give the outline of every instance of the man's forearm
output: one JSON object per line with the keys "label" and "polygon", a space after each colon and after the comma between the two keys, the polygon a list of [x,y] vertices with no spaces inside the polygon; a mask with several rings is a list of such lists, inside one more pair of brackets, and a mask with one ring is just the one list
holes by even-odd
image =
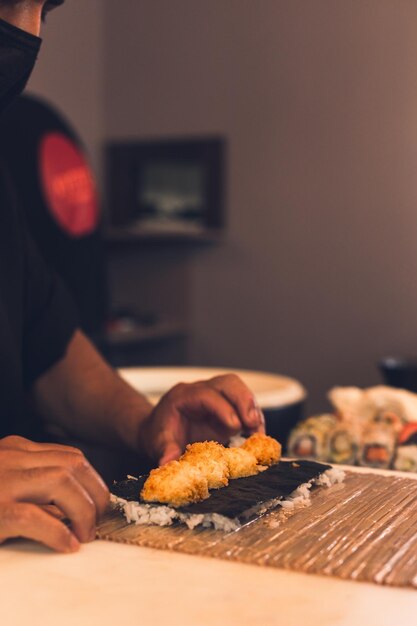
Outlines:
{"label": "man's forearm", "polygon": [[214,440],[226,443],[232,436],[243,430],[248,433],[265,431],[263,415],[252,393],[239,377],[232,374],[220,375],[209,380],[190,383],[179,383],[166,392],[155,408],[146,398],[125,383],[101,357],[83,334],[77,330],[69,345],[66,356],[35,383],[33,393],[39,412],[51,423],[60,426],[69,434],[84,440],[116,447],[123,447],[139,453],[144,453],[161,464],[180,457],[188,443],[195,441]]}
{"label": "man's forearm", "polygon": [[146,398],[134,390],[118,376],[116,372],[104,361],[89,341],[81,332],[77,331],[69,344],[66,356],[54,366],[35,383],[33,394],[38,411],[47,421],[64,429],[68,434],[86,441],[98,442],[114,447],[127,447],[138,452],[147,452],[142,448],[141,427],[149,416],[153,407]]}

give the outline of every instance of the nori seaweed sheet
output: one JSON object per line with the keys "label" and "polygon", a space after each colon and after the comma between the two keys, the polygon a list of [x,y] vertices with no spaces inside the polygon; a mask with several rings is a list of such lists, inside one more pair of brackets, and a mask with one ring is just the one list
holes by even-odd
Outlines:
{"label": "nori seaweed sheet", "polygon": [[[240,517],[246,511],[269,500],[277,498],[285,499],[299,486],[317,477],[332,466],[310,461],[298,460],[295,462],[283,461],[254,476],[231,480],[227,487],[211,490],[209,499],[182,507],[177,507],[180,512],[191,514],[203,514],[216,513],[232,519]],[[141,476],[138,480],[130,479],[114,483],[111,489],[113,494],[126,500],[144,502],[139,495],[147,476]]]}

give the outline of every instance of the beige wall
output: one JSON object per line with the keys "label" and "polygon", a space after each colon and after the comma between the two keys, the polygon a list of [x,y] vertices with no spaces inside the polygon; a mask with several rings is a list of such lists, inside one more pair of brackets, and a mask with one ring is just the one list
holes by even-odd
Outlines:
{"label": "beige wall", "polygon": [[229,231],[225,245],[195,254],[192,290],[194,336],[191,354],[195,362],[261,368],[296,375],[311,389],[313,410],[321,406],[325,391],[334,384],[369,384],[378,380],[374,362],[387,352],[417,352],[417,70],[417,3],[405,0],[209,0],[124,0],[123,10],[113,14],[112,3],[107,1],[105,63],[105,128],[110,137],[148,136],[220,132],[229,139]]}
{"label": "beige wall", "polygon": [[192,304],[193,362],[265,369],[295,375],[311,390],[311,409],[320,408],[326,389],[335,384],[370,384],[378,380],[374,362],[386,352],[417,352],[417,82],[417,4],[411,0],[123,0],[115,10],[115,0],[73,0],[52,17],[47,49],[32,85],[63,103],[94,149],[104,135],[111,138],[223,133],[229,140],[228,234],[224,245],[194,252],[189,295]]}
{"label": "beige wall", "polygon": [[37,65],[28,86],[28,90],[48,98],[65,112],[84,140],[97,173],[100,169],[101,145],[104,133],[102,111],[103,99],[102,95],[103,83],[103,40],[104,30],[103,0],[68,0],[64,5],[50,14],[42,32],[43,42]]}

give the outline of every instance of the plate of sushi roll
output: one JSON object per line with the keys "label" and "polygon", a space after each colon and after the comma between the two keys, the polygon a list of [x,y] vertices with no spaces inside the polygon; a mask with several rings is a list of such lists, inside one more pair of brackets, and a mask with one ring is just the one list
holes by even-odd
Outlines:
{"label": "plate of sushi roll", "polygon": [[289,456],[313,459],[324,462],[348,465],[358,465],[384,469],[394,469],[402,471],[417,471],[417,394],[404,390],[380,385],[364,390],[353,387],[336,387],[329,392],[328,397],[333,407],[333,413],[313,416],[298,423],[290,434],[287,447]]}
{"label": "plate of sushi roll", "polygon": [[272,437],[258,433],[246,439],[232,441],[230,446],[226,447],[214,441],[199,442],[188,445],[181,458],[151,471],[148,476],[132,477],[114,484],[112,488],[112,500],[125,516],[128,522],[166,526],[176,523],[186,524],[190,530],[199,526],[228,532],[236,530],[279,506],[285,508],[309,502],[310,489],[315,485],[329,485],[344,480],[343,472],[314,461],[302,460],[298,462],[281,460],[281,444]]}

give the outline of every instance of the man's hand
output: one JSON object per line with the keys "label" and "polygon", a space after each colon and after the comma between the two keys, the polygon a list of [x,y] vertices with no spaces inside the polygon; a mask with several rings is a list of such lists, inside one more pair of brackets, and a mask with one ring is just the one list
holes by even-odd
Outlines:
{"label": "man's hand", "polygon": [[188,384],[182,383],[175,386],[164,395],[144,424],[140,435],[143,439],[141,445],[154,457],[158,459],[161,465],[179,457],[182,453],[187,443],[209,439],[213,439],[225,443],[234,435],[243,430],[249,433],[265,432],[264,416],[258,406],[252,393],[239,377],[233,374],[228,374],[205,381]]}
{"label": "man's hand", "polygon": [[64,358],[47,371],[34,385],[33,396],[38,412],[46,422],[58,427],[72,437],[142,454],[145,453],[159,463],[165,463],[180,456],[187,443],[211,438],[225,443],[232,435],[242,431],[250,433],[264,430],[264,419],[252,393],[239,377],[233,374],[219,376],[203,382],[177,385],[165,394],[156,407],[129,385],[105,362],[82,332],[77,331],[71,340]]}
{"label": "man's hand", "polygon": [[[0,544],[9,538],[24,537],[38,541],[59,552],[73,552],[79,548],[79,542],[88,542],[94,539],[97,518],[103,513],[108,504],[109,494],[104,483],[79,450],[70,447],[51,444],[36,444],[23,438],[13,436],[0,439]],[[71,530],[55,515],[51,514],[50,504],[55,505],[60,513],[71,521]]]}

